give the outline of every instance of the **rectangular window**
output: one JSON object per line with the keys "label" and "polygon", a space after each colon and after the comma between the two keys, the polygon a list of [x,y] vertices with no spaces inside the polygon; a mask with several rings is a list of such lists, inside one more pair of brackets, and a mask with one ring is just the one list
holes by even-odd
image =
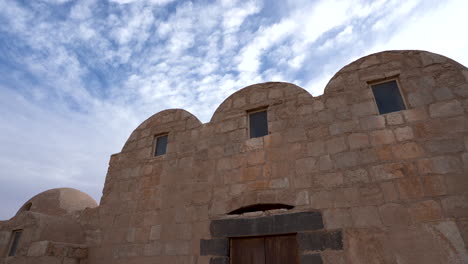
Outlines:
{"label": "rectangular window", "polygon": [[254,138],[261,137],[267,135],[268,135],[268,128],[267,111],[265,110],[261,110],[263,111],[258,111],[250,113],[249,116],[249,122],[250,138]]}
{"label": "rectangular window", "polygon": [[404,102],[402,97],[396,80],[392,80],[387,82],[371,85],[372,91],[374,95],[377,106],[380,114],[384,114],[398,111],[406,109]]}
{"label": "rectangular window", "polygon": [[19,242],[22,232],[22,230],[14,230],[12,233],[12,237],[11,239],[10,246],[8,254],[8,256],[15,256],[16,254],[16,252]]}
{"label": "rectangular window", "polygon": [[155,140],[155,149],[154,156],[158,156],[166,154],[167,144],[168,140],[168,136],[167,134],[165,135],[161,135],[156,137]]}

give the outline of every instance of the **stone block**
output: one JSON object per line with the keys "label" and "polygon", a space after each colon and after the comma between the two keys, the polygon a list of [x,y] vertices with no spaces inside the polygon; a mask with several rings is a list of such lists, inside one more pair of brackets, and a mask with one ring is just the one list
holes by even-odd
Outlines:
{"label": "stone block", "polygon": [[323,264],[322,257],[319,255],[321,254],[310,254],[306,255],[301,255],[300,258],[300,264]]}
{"label": "stone block", "polygon": [[322,155],[325,154],[325,144],[323,140],[318,140],[307,144],[307,152],[309,156],[317,157]]}
{"label": "stone block", "polygon": [[413,222],[421,222],[432,221],[441,219],[442,215],[442,211],[440,206],[439,203],[433,200],[427,200],[425,201],[418,202],[410,205],[409,210]]}
{"label": "stone block", "polygon": [[394,131],[397,141],[404,141],[413,139],[414,137],[413,129],[410,127],[402,127],[400,128],[396,128]]}
{"label": "stone block", "polygon": [[161,244],[158,242],[153,242],[149,244],[147,244],[144,246],[143,255],[146,256],[157,256],[161,255]]}
{"label": "stone block", "polygon": [[349,227],[353,226],[350,210],[345,208],[341,209],[330,209],[324,210],[323,216],[324,218],[324,222],[327,229],[335,229]]}
{"label": "stone block", "polygon": [[418,169],[421,174],[439,174],[456,173],[460,173],[464,170],[462,170],[461,162],[456,158],[452,156],[439,156],[431,158],[424,159],[418,160]]}
{"label": "stone block", "polygon": [[27,254],[27,256],[32,257],[46,256],[48,251],[50,242],[48,241],[39,241],[37,242],[33,242],[29,247]]}
{"label": "stone block", "polygon": [[411,165],[398,162],[394,163],[389,163],[375,166],[371,167],[370,172],[371,175],[374,181],[381,181],[399,178],[405,177],[405,174],[409,174],[411,170],[412,170]]}
{"label": "stone block", "polygon": [[355,120],[348,120],[350,121],[336,122],[335,122],[329,126],[329,131],[332,136],[336,135],[340,135],[340,134],[354,131],[358,129],[359,129],[359,121]]}
{"label": "stone block", "polygon": [[371,116],[363,118],[360,119],[360,125],[363,130],[372,130],[385,128],[385,119],[382,115],[379,115],[375,116]]}
{"label": "stone block", "polygon": [[380,145],[391,144],[395,142],[395,137],[392,130],[376,130],[378,131],[373,131],[370,133],[370,137],[371,145],[376,146]]}
{"label": "stone block", "polygon": [[407,143],[398,144],[393,146],[392,147],[392,151],[394,156],[399,158],[400,159],[412,159],[424,156],[424,149],[418,144],[413,142],[409,142]]}
{"label": "stone block", "polygon": [[367,116],[371,115],[378,114],[378,111],[375,102],[372,100],[367,101],[362,103],[353,104],[351,107],[351,112],[353,116],[358,117]]}
{"label": "stone block", "polygon": [[369,182],[369,178],[368,173],[365,169],[357,169],[355,170],[346,170],[344,174],[344,183],[349,184],[363,183],[367,183]]}
{"label": "stone block", "polygon": [[439,117],[445,117],[459,115],[463,113],[464,111],[462,104],[457,100],[452,100],[450,101],[438,102],[430,105],[429,110],[430,116],[434,118]]}
{"label": "stone block", "polygon": [[408,123],[409,122],[413,122],[425,120],[429,117],[427,113],[424,108],[416,108],[412,109],[404,110],[403,113],[404,116]]}
{"label": "stone block", "polygon": [[442,87],[435,89],[433,92],[434,97],[439,101],[445,100],[452,99],[454,96],[450,89],[446,87]]}
{"label": "stone block", "polygon": [[247,156],[246,161],[247,159],[247,164],[250,166],[254,165],[263,164],[265,161],[265,152],[261,150],[262,151],[257,151],[248,153]]}
{"label": "stone block", "polygon": [[390,181],[391,182],[386,182],[380,183],[380,188],[381,186],[382,191],[385,201],[389,202],[393,201],[397,201],[399,199],[399,195],[397,189],[395,185],[395,183]]}
{"label": "stone block", "polygon": [[347,168],[352,167],[358,165],[359,161],[359,154],[356,152],[342,152],[344,153],[339,153],[335,155],[334,156],[336,167],[340,169],[343,168]]}
{"label": "stone block", "polygon": [[428,175],[423,178],[423,184],[425,196],[429,196],[431,197],[445,195],[447,192],[445,184],[443,178],[443,176],[437,175]]}
{"label": "stone block", "polygon": [[424,196],[424,192],[421,181],[418,177],[406,177],[408,178],[403,178],[398,180],[397,182],[398,190],[400,195],[400,199],[404,200],[411,199],[415,199],[420,198]]}
{"label": "stone block", "polygon": [[451,153],[462,152],[464,149],[464,144],[462,139],[447,139],[445,140],[435,140],[426,142],[425,145],[426,148],[429,152],[437,154],[442,154]]}
{"label": "stone block", "polygon": [[461,194],[459,195],[446,197],[442,199],[442,207],[447,217],[461,218],[465,218],[468,217],[468,194],[464,193],[466,194]]}
{"label": "stone block", "polygon": [[309,175],[316,170],[316,161],[314,158],[310,157],[309,158],[305,158],[297,160],[296,159],[295,166],[296,174],[299,175]]}
{"label": "stone block", "polygon": [[339,250],[343,249],[343,240],[341,231],[315,231],[317,232],[303,233],[298,233],[297,240],[299,245],[299,249],[304,251],[307,250],[318,251],[322,251],[327,249],[334,250]]}
{"label": "stone block", "polygon": [[325,208],[329,208],[333,207],[335,199],[334,194],[333,192],[327,191],[314,191],[309,194],[310,199],[310,203],[312,208],[320,209]]}
{"label": "stone block", "polygon": [[382,191],[379,185],[366,185],[359,188],[358,191],[360,195],[359,199],[360,203],[358,204],[363,205],[378,205],[384,202],[384,199]]}
{"label": "stone block", "polygon": [[327,188],[331,188],[339,186],[343,184],[343,176],[341,172],[336,172],[334,173],[319,173],[314,176],[315,183],[321,187]]}
{"label": "stone block", "polygon": [[311,231],[321,229],[323,228],[322,215],[318,212],[302,212],[300,213],[285,214],[253,218],[244,218],[228,219],[212,220],[210,227],[210,232],[213,237],[226,237],[249,236],[257,236],[292,233],[304,231]]}
{"label": "stone block", "polygon": [[379,207],[379,210],[382,221],[385,226],[390,226],[388,227],[397,226],[407,226],[411,225],[411,221],[409,213],[407,208],[403,205],[395,203],[388,203]]}
{"label": "stone block", "polygon": [[348,139],[349,145],[351,149],[357,149],[364,148],[369,146],[369,139],[367,134],[363,133],[354,133],[350,135],[349,134]]}
{"label": "stone block", "polygon": [[287,178],[280,178],[278,179],[274,179],[270,181],[269,187],[273,189],[279,189],[288,188],[289,186],[289,179]]}
{"label": "stone block", "polygon": [[209,255],[218,256],[229,256],[229,239],[227,238],[219,238],[215,239],[204,239],[200,240],[200,255],[205,256]]}
{"label": "stone block", "polygon": [[403,117],[402,116],[400,112],[392,112],[394,113],[389,113],[385,115],[386,121],[388,125],[400,125],[404,123]]}
{"label": "stone block", "polygon": [[333,169],[334,164],[330,157],[330,155],[324,155],[319,158],[318,165],[320,171],[325,171]]}
{"label": "stone block", "polygon": [[355,207],[351,208],[351,214],[355,227],[363,227],[382,226],[382,224],[379,213],[378,208],[374,206],[365,206],[363,207]]}
{"label": "stone block", "polygon": [[347,187],[349,188],[344,188],[336,189],[333,193],[334,195],[332,196],[333,200],[333,204],[335,208],[349,207],[357,205],[360,203],[360,194],[357,187]]}
{"label": "stone block", "polygon": [[347,145],[345,141],[344,137],[336,137],[326,141],[326,149],[328,154],[334,154],[345,151],[347,149]]}
{"label": "stone block", "polygon": [[242,171],[242,175],[241,173],[240,178],[242,182],[249,181],[262,178],[262,166],[255,166],[254,167],[250,167],[244,168]]}

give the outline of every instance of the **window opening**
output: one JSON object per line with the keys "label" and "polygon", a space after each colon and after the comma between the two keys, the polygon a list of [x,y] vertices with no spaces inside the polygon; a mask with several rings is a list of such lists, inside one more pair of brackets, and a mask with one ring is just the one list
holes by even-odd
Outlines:
{"label": "window opening", "polygon": [[17,249],[22,232],[22,230],[14,230],[12,233],[12,239],[10,244],[10,248],[8,254],[8,256],[15,256],[16,254]]}
{"label": "window opening", "polygon": [[253,204],[255,205],[251,205],[239,208],[227,214],[232,215],[241,214],[251,212],[261,211],[265,211],[279,209],[285,209],[289,210],[295,207],[291,205],[281,204]]}
{"label": "window opening", "polygon": [[398,111],[407,109],[406,108],[396,80],[392,80],[387,82],[371,85],[372,91],[380,114],[384,114]]}
{"label": "window opening", "polygon": [[265,108],[264,110],[255,112],[249,113],[249,122],[250,138],[254,138],[261,137],[268,135],[268,127],[267,112]]}
{"label": "window opening", "polygon": [[155,140],[155,149],[154,156],[158,156],[166,154],[168,138],[168,137],[167,133],[166,135],[157,136]]}

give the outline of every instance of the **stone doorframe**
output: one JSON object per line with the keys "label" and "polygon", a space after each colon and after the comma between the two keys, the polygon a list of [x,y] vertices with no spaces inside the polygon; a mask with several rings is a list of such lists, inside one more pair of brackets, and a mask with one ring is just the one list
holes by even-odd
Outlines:
{"label": "stone doorframe", "polygon": [[215,220],[211,221],[210,226],[211,239],[201,239],[200,244],[200,256],[211,256],[210,264],[230,264],[230,238],[263,236],[287,234],[297,234],[296,238],[298,243],[299,251],[299,260],[301,264],[322,264],[321,251],[326,249],[335,250],[343,250],[342,230],[324,230],[322,215],[320,211],[310,211],[308,212],[303,212],[265,216],[254,218],[232,218]]}

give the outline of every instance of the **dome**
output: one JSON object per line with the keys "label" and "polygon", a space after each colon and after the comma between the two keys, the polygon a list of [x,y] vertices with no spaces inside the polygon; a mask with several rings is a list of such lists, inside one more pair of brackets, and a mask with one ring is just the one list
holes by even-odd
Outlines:
{"label": "dome", "polygon": [[17,213],[18,214],[22,212],[27,211],[37,212],[49,215],[62,215],[76,211],[82,210],[86,208],[93,208],[98,206],[95,200],[87,194],[75,189],[71,188],[57,188],[55,189],[51,189],[38,194],[30,199],[21,207]]}

